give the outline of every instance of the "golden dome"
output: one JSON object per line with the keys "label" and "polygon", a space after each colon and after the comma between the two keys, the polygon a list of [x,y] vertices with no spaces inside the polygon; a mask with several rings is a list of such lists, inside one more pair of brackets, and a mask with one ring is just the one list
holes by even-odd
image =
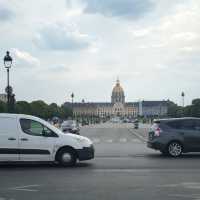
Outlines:
{"label": "golden dome", "polygon": [[113,89],[112,93],[119,93],[124,94],[124,91],[120,84],[119,78],[118,80],[117,78],[117,82]]}

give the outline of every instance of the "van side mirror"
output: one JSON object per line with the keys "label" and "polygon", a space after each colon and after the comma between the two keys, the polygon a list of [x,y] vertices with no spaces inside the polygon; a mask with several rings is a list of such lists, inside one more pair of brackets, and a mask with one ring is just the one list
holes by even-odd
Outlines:
{"label": "van side mirror", "polygon": [[55,133],[51,131],[52,132],[50,132],[43,130],[42,132],[42,136],[45,137],[57,137],[59,136]]}
{"label": "van side mirror", "polygon": [[42,136],[44,137],[48,137],[48,133],[44,130],[42,132]]}

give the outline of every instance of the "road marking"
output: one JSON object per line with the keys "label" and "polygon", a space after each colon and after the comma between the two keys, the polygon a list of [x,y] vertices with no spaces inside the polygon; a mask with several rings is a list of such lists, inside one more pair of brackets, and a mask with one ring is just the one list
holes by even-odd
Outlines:
{"label": "road marking", "polygon": [[[179,170],[175,169],[141,169],[137,168],[133,169],[126,168],[122,169],[118,168],[114,169],[115,168],[106,169],[100,168],[98,169],[94,169],[90,170],[90,172],[109,173],[138,173],[143,172],[141,173],[146,173],[151,174],[149,173],[154,173],[156,174],[165,172],[166,173],[174,173],[176,174],[181,173],[181,174],[187,171],[190,172],[191,172],[191,169],[177,169]],[[192,172],[193,173],[195,174],[200,172],[200,170],[198,169],[193,169]]]}
{"label": "road marking", "polygon": [[111,139],[106,140],[107,143],[112,143],[114,141]]}
{"label": "road marking", "polygon": [[41,185],[26,185],[24,186],[20,186],[12,188],[9,189],[12,190],[22,191],[33,192],[37,192],[40,190],[32,189],[28,189],[34,187],[38,187]]}
{"label": "road marking", "polygon": [[138,139],[132,139],[131,141],[135,143],[137,143],[142,142]]}
{"label": "road marking", "polygon": [[127,142],[127,139],[125,138],[121,138],[120,137],[119,142],[123,143]]}
{"label": "road marking", "polygon": [[99,143],[100,141],[100,139],[96,138],[94,138],[92,139],[93,143]]}
{"label": "road marking", "polygon": [[174,187],[180,187],[190,189],[198,189],[199,191],[200,187],[200,183],[198,182],[181,182],[183,183],[172,184],[168,184],[157,186],[160,187],[169,187],[167,188]]}
{"label": "road marking", "polygon": [[167,196],[171,197],[182,198],[180,199],[184,198],[191,199],[199,200],[200,198],[200,194],[170,194]]}

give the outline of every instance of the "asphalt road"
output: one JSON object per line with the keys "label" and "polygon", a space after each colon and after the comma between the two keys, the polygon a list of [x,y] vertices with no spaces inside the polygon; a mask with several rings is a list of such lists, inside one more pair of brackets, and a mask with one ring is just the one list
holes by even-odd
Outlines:
{"label": "asphalt road", "polygon": [[86,199],[88,200],[117,199],[149,199],[159,200],[176,199],[189,199],[200,200],[200,154],[190,154],[184,155],[180,158],[176,159],[161,156],[160,153],[147,148],[145,142],[148,125],[141,125],[139,130],[134,130],[130,124],[104,124],[102,125],[91,126],[82,128],[81,134],[86,136],[92,139],[95,145],[96,151],[96,156],[94,160],[80,163],[75,168],[63,168],[56,165],[48,164],[4,165],[0,165],[0,200],[25,200],[29,199],[46,200]]}

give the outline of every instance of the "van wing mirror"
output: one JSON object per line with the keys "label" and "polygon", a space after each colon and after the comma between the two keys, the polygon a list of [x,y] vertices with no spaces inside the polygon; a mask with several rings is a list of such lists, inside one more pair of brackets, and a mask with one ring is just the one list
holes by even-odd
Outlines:
{"label": "van wing mirror", "polygon": [[42,136],[47,137],[48,137],[48,133],[43,129],[42,134]]}
{"label": "van wing mirror", "polygon": [[52,131],[49,132],[44,130],[42,132],[42,136],[45,137],[58,137],[58,135]]}

